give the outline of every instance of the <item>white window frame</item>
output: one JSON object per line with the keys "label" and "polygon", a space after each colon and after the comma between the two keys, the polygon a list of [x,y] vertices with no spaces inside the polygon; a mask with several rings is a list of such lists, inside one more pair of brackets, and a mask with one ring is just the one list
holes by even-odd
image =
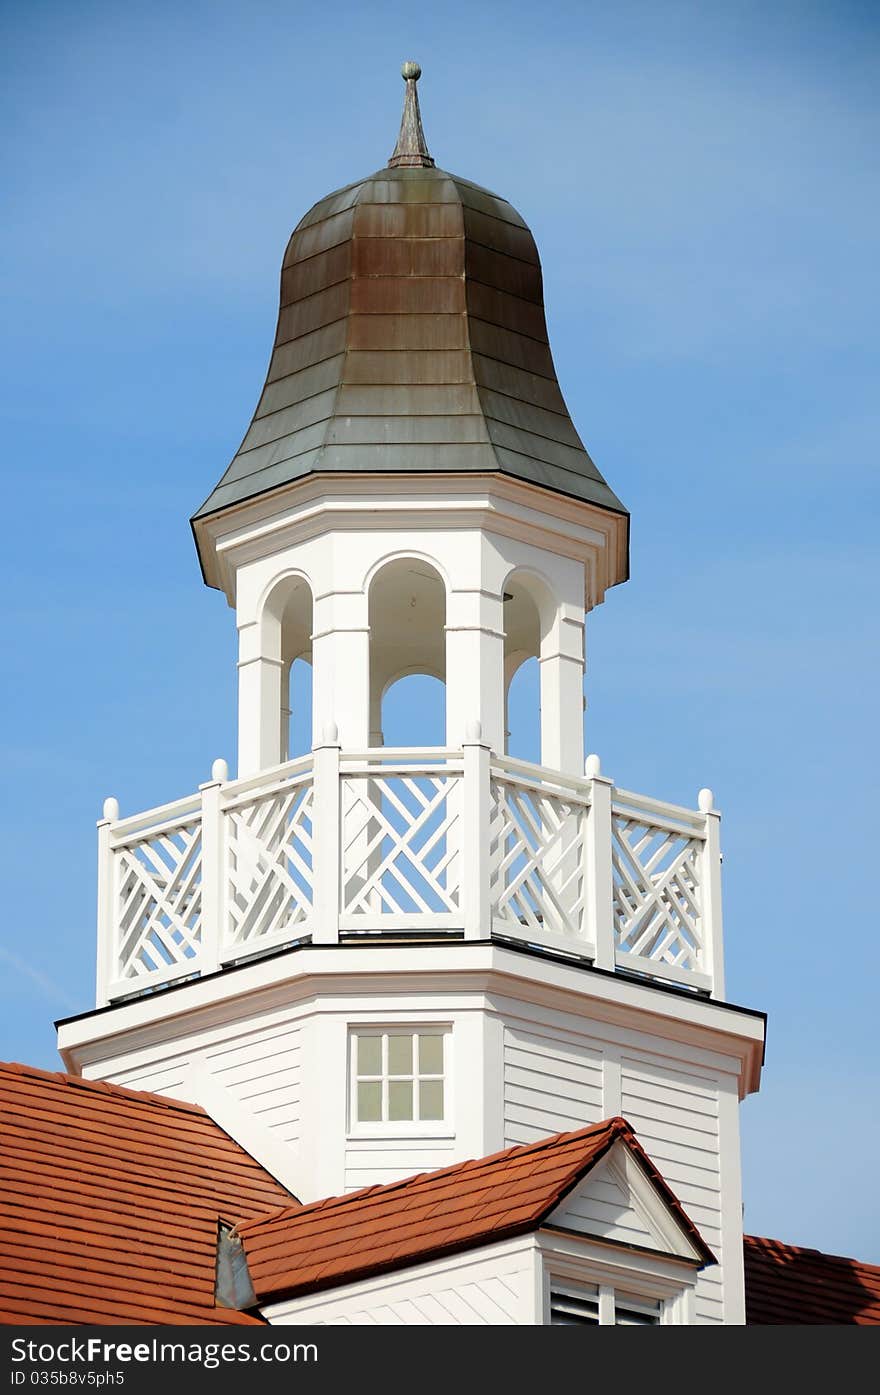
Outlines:
{"label": "white window frame", "polygon": [[617,1325],[616,1319],[619,1294],[626,1296],[646,1305],[657,1304],[657,1324],[644,1325],[665,1325],[666,1300],[653,1295],[638,1293],[608,1284],[592,1283],[585,1279],[578,1280],[564,1279],[549,1273],[549,1289],[548,1324],[552,1323],[552,1295],[557,1295],[576,1299],[582,1295],[591,1300],[597,1298],[597,1325]]}
{"label": "white window frame", "polygon": [[694,1323],[694,1294],[697,1272],[693,1264],[660,1255],[655,1256],[583,1237],[543,1230],[538,1233],[542,1324],[550,1325],[550,1291],[568,1290],[576,1293],[579,1287],[599,1289],[599,1325],[614,1325],[614,1292],[640,1298],[647,1303],[660,1301],[660,1325],[690,1325]]}
{"label": "white window frame", "polygon": [[[348,1032],[348,1138],[383,1137],[390,1138],[413,1137],[428,1139],[453,1137],[452,1062],[452,1025],[448,1022],[351,1023]],[[441,1036],[443,1056],[443,1074],[428,1077],[443,1082],[443,1118],[435,1120],[394,1120],[360,1121],[357,1114],[357,1088],[360,1078],[357,1069],[357,1045],[359,1038],[366,1036],[386,1038],[390,1035],[402,1035],[416,1038],[420,1035]],[[391,1079],[414,1079],[414,1109],[418,1094],[415,1082],[419,1077],[414,1039],[413,1076],[399,1077],[390,1075],[387,1069],[387,1045],[382,1045],[382,1076],[366,1078],[382,1080],[383,1113],[387,1113],[387,1087]]]}

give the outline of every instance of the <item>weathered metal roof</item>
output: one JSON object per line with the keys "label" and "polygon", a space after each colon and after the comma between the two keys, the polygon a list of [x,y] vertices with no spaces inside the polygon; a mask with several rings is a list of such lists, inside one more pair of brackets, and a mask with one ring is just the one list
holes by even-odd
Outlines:
{"label": "weathered metal roof", "polygon": [[569,416],[556,376],[546,328],[540,263],[534,240],[522,218],[506,200],[466,180],[433,167],[422,132],[412,64],[406,64],[407,96],[400,136],[389,166],[323,199],[308,212],[293,232],[283,261],[278,326],[266,383],[249,429],[224,476],[195,516],[198,520],[316,472],[500,472],[625,515],[626,511],[588,455]]}

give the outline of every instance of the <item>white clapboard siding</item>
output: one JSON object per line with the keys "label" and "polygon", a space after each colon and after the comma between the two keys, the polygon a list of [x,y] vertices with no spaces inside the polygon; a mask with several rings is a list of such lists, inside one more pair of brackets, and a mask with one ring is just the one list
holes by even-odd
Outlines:
{"label": "white clapboard siding", "polygon": [[406,1271],[375,1277],[337,1289],[292,1300],[267,1311],[271,1323],[332,1325],[522,1325],[534,1323],[534,1267],[530,1244],[516,1241],[506,1245],[418,1265]]}
{"label": "white clapboard siding", "polygon": [[369,1139],[349,1139],[346,1146],[345,1159],[345,1190],[349,1192],[368,1186],[398,1181],[421,1172],[444,1167],[458,1160],[454,1139],[439,1139],[381,1137]]}
{"label": "white clapboard siding", "polygon": [[[721,1208],[720,1151],[718,1121],[718,1091],[709,1074],[685,1070],[648,1056],[637,1059],[624,1056],[621,1063],[621,1092],[622,1114],[628,1119],[646,1151],[720,1261],[721,1257]],[[719,1322],[723,1321],[721,1265],[712,1267],[699,1276],[696,1293],[696,1313],[699,1322]]]}
{"label": "white clapboard siding", "polygon": [[186,1087],[189,1071],[188,1056],[178,1056],[170,1060],[166,1060],[157,1064],[134,1066],[122,1070],[109,1071],[105,1068],[101,1068],[99,1075],[93,1076],[111,1083],[121,1085],[132,1089],[179,1097],[188,1097]]}
{"label": "white clapboard siding", "polygon": [[531,1032],[519,1027],[506,1026],[504,1033],[504,1098],[505,1146],[531,1142],[550,1134],[571,1130],[600,1120],[602,1116],[602,1062],[600,1053],[589,1045]]}
{"label": "white clapboard siding", "polygon": [[628,1196],[615,1179],[600,1168],[598,1175],[590,1177],[558,1207],[551,1218],[552,1223],[602,1239],[649,1249],[662,1249],[657,1236],[634,1209]]}
{"label": "white clapboard siding", "polygon": [[208,1068],[215,1082],[229,1092],[239,1105],[284,1143],[295,1143],[300,1137],[301,1103],[301,1033],[297,1024],[285,1023],[238,1037],[234,1043],[208,1049],[206,1056]]}

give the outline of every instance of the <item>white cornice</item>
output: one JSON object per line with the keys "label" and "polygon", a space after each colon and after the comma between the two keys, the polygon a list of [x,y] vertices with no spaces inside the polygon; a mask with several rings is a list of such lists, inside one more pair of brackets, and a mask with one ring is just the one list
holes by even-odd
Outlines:
{"label": "white cornice", "polygon": [[583,1016],[684,1044],[716,1057],[720,1067],[737,1073],[741,1097],[758,1088],[764,1035],[762,1019],[740,1009],[636,983],[622,976],[597,972],[535,955],[525,955],[495,944],[459,942],[447,945],[308,947],[263,960],[59,1024],[58,1047],[67,1068],[77,1074],[108,1058],[293,1004],[308,1010],[351,1010],[352,999],[362,1006],[388,1006],[411,994],[440,1005],[440,999],[479,1000],[477,1006],[492,1011],[495,1001],[505,1000]]}
{"label": "white cornice", "polygon": [[359,530],[480,529],[530,542],[581,562],[585,568],[585,605],[588,610],[602,601],[607,588],[625,579],[627,522],[625,516],[501,475],[335,475],[307,477],[259,498],[195,522],[195,530],[208,584],[224,591],[231,606],[235,604],[235,574],[240,566],[329,532]]}

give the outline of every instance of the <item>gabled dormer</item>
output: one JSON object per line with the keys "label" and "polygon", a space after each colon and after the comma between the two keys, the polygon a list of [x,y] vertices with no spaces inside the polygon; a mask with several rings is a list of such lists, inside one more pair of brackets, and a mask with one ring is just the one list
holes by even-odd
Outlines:
{"label": "gabled dormer", "polygon": [[272,1323],[402,1322],[533,1325],[655,1325],[693,1322],[694,1289],[699,1271],[716,1258],[644,1151],[626,1121],[617,1117],[594,1126],[349,1196],[330,1198],[312,1206],[286,1208],[238,1227],[257,1308]]}

